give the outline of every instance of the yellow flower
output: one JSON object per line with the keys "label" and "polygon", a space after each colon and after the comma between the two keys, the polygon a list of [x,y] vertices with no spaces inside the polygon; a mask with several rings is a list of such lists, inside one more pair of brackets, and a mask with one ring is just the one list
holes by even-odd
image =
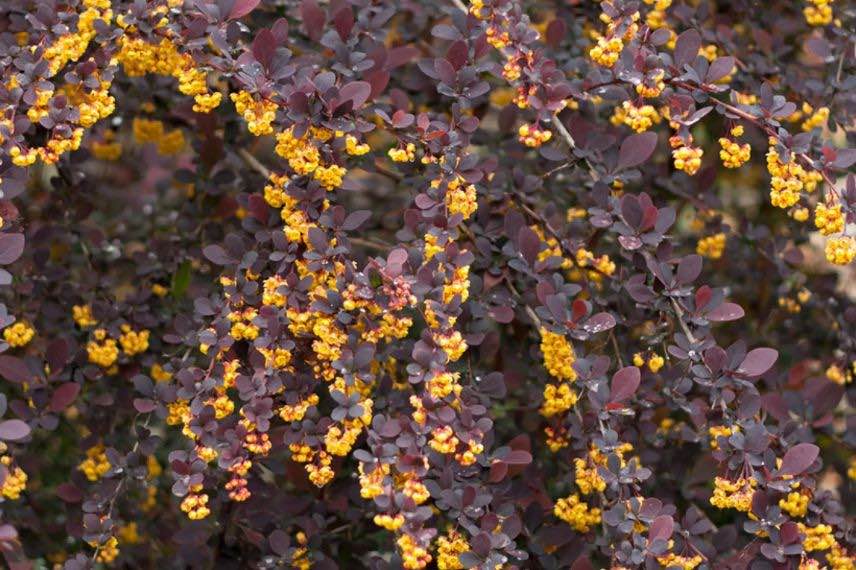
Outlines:
{"label": "yellow flower", "polygon": [[121,326],[122,333],[119,338],[123,351],[130,356],[144,352],[148,349],[150,332],[144,329],[138,332],[132,330],[129,325],[125,324]]}
{"label": "yellow flower", "polygon": [[698,254],[711,259],[720,259],[725,249],[726,243],[726,236],[723,232],[702,238],[698,241],[696,249],[697,254]]}
{"label": "yellow flower", "polygon": [[97,320],[93,317],[90,305],[74,305],[72,308],[72,314],[74,322],[81,328],[86,328],[97,324]]}
{"label": "yellow flower", "polygon": [[4,329],[3,334],[5,340],[11,347],[22,347],[27,345],[32,340],[35,335],[35,330],[30,324],[20,321]]}
{"label": "yellow flower", "polygon": [[554,515],[569,524],[578,532],[587,532],[595,525],[600,524],[601,520],[601,511],[597,508],[590,508],[589,505],[581,500],[578,494],[573,494],[567,497],[559,499],[554,507]]}
{"label": "yellow flower", "polygon": [[545,366],[550,375],[560,380],[571,382],[576,380],[577,374],[572,365],[576,360],[572,345],[564,335],[552,332],[545,328],[540,328],[541,342],[541,349],[543,356]]}

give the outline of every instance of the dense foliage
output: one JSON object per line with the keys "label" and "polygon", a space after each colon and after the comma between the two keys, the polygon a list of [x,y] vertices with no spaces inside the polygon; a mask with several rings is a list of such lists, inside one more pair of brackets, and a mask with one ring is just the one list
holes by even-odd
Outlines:
{"label": "dense foliage", "polygon": [[602,0],[436,0],[4,0],[0,5],[0,299],[0,548],[9,567],[245,568],[655,568],[856,569],[856,382],[856,178],[852,173],[856,100],[854,5],[830,0]]}

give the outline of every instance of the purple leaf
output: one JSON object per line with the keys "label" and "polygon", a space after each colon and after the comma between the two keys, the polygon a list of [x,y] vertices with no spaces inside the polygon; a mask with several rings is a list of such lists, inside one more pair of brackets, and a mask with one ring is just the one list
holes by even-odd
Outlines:
{"label": "purple leaf", "polygon": [[609,398],[609,403],[615,403],[622,402],[631,398],[638,388],[641,378],[641,374],[639,368],[632,366],[627,366],[617,371],[612,378],[612,383]]}
{"label": "purple leaf", "polygon": [[594,315],[583,324],[583,329],[591,334],[596,334],[611,329],[616,325],[616,321],[612,314],[605,312],[601,312]]}
{"label": "purple leaf", "polygon": [[502,461],[508,464],[513,465],[526,465],[532,462],[532,455],[528,452],[524,450],[511,450],[506,456],[502,458]]}
{"label": "purple leaf", "polygon": [[23,252],[25,241],[24,235],[20,233],[2,233],[0,236],[0,265],[4,265],[11,264],[19,258]]}
{"label": "purple leaf", "polygon": [[32,379],[33,375],[22,359],[3,354],[0,358],[0,376],[11,382],[20,383],[28,382]]}
{"label": "purple leaf", "polygon": [[797,475],[806,471],[814,462],[818,456],[819,452],[818,446],[808,443],[802,443],[796,445],[788,450],[783,458],[780,470],[784,473],[792,475]]}
{"label": "purple leaf", "polygon": [[276,50],[276,39],[273,33],[268,29],[262,29],[256,36],[252,44],[252,52],[257,61],[259,61],[265,69],[269,68]]}
{"label": "purple leaf", "polygon": [[75,382],[66,382],[59,386],[54,392],[51,399],[50,406],[51,411],[56,412],[60,412],[66,408],[75,400],[81,389],[81,385]]}
{"label": "purple leaf", "polygon": [[273,551],[280,556],[285,556],[287,553],[290,546],[290,539],[286,533],[279,529],[275,529],[268,537],[268,541]]}
{"label": "purple leaf", "polygon": [[347,231],[355,230],[364,223],[371,217],[371,211],[365,210],[362,210],[353,212],[347,216],[342,225],[342,230]]}
{"label": "purple leaf", "polygon": [[30,426],[24,421],[17,419],[12,419],[0,422],[0,439],[8,441],[15,441],[20,440],[26,437],[30,434],[31,430]]}
{"label": "purple leaf", "polygon": [[745,313],[741,306],[735,303],[725,302],[711,311],[707,315],[707,319],[716,322],[724,322],[737,320],[743,317]]}
{"label": "purple leaf", "polygon": [[701,47],[702,41],[701,37],[698,31],[694,29],[689,29],[678,36],[676,40],[674,52],[674,58],[675,66],[682,69],[685,64],[690,63],[694,60],[698,54]]}
{"label": "purple leaf", "polygon": [[778,357],[778,351],[771,348],[757,348],[748,353],[738,368],[738,373],[751,378],[761,376],[771,368],[775,363]]}
{"label": "purple leaf", "polygon": [[224,248],[218,245],[208,245],[203,250],[203,255],[210,261],[218,265],[228,265],[234,261]]}
{"label": "purple leaf", "polygon": [[674,528],[674,521],[672,517],[668,515],[660,515],[654,519],[649,528],[649,541],[659,540],[668,540],[672,535]]}
{"label": "purple leaf", "polygon": [[676,277],[679,284],[684,285],[690,284],[698,277],[701,272],[702,266],[702,257],[696,254],[692,254],[685,257],[681,260],[677,268]]}
{"label": "purple leaf", "polygon": [[616,170],[634,167],[645,162],[651,155],[656,148],[657,140],[657,134],[649,131],[632,135],[626,138],[622,143],[619,152],[618,162]]}
{"label": "purple leaf", "polygon": [[261,0],[236,0],[228,16],[228,19],[238,19],[244,17],[255,9],[259,4]]}
{"label": "purple leaf", "polygon": [[735,58],[731,56],[718,57],[709,67],[705,80],[708,83],[714,83],[728,75],[733,70],[735,62]]}
{"label": "purple leaf", "polygon": [[518,247],[524,258],[530,266],[534,265],[541,247],[541,241],[537,234],[532,229],[527,226],[520,227],[518,234]]}
{"label": "purple leaf", "polygon": [[368,99],[372,90],[371,86],[368,82],[362,81],[354,81],[346,84],[339,89],[339,97],[337,105],[341,105],[348,101],[352,101],[352,108],[355,110],[361,107]]}
{"label": "purple leaf", "polygon": [[300,13],[303,20],[304,28],[307,34],[313,41],[317,41],[321,37],[326,19],[325,12],[319,6],[315,0],[303,0],[300,9]]}

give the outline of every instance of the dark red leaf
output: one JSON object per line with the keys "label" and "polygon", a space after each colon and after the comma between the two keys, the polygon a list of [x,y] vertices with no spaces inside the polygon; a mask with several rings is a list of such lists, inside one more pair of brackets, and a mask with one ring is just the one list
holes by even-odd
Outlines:
{"label": "dark red leaf", "polygon": [[622,143],[619,152],[618,163],[616,169],[620,170],[637,166],[645,162],[651,155],[655,149],[657,144],[657,136],[655,132],[647,131],[649,132],[638,133],[627,137]]}
{"label": "dark red leaf", "polygon": [[675,43],[674,56],[675,65],[679,68],[683,68],[684,64],[691,63],[697,57],[702,44],[702,40],[698,31],[694,29],[689,29],[678,36]]}
{"label": "dark red leaf", "polygon": [[793,475],[799,475],[806,471],[814,462],[819,454],[819,447],[813,444],[807,443],[800,443],[789,449],[788,450],[782,460],[782,464],[780,469],[783,473]]}
{"label": "dark red leaf", "polygon": [[255,9],[259,4],[261,0],[236,0],[228,16],[228,19],[238,19],[244,17]]}
{"label": "dark red leaf", "polygon": [[612,381],[609,399],[610,403],[616,403],[623,402],[631,398],[638,388],[641,380],[641,374],[639,368],[632,366],[627,366],[617,371],[613,376]]}
{"label": "dark red leaf", "polygon": [[738,368],[737,372],[748,377],[757,377],[762,375],[770,369],[775,363],[778,357],[778,351],[771,348],[757,348],[748,353]]}
{"label": "dark red leaf", "polygon": [[59,386],[54,392],[51,399],[50,406],[51,411],[56,412],[60,412],[70,405],[76,398],[81,388],[80,384],[73,382],[66,382]]}

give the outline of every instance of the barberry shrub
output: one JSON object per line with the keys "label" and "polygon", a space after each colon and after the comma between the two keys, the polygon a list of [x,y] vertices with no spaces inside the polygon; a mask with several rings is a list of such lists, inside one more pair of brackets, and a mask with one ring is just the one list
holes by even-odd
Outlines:
{"label": "barberry shrub", "polygon": [[0,266],[0,494],[0,550],[10,568],[481,568],[653,568],[856,569],[856,413],[856,273],[856,179],[854,175],[854,6],[845,1],[577,0],[434,0],[4,0],[0,5]]}

